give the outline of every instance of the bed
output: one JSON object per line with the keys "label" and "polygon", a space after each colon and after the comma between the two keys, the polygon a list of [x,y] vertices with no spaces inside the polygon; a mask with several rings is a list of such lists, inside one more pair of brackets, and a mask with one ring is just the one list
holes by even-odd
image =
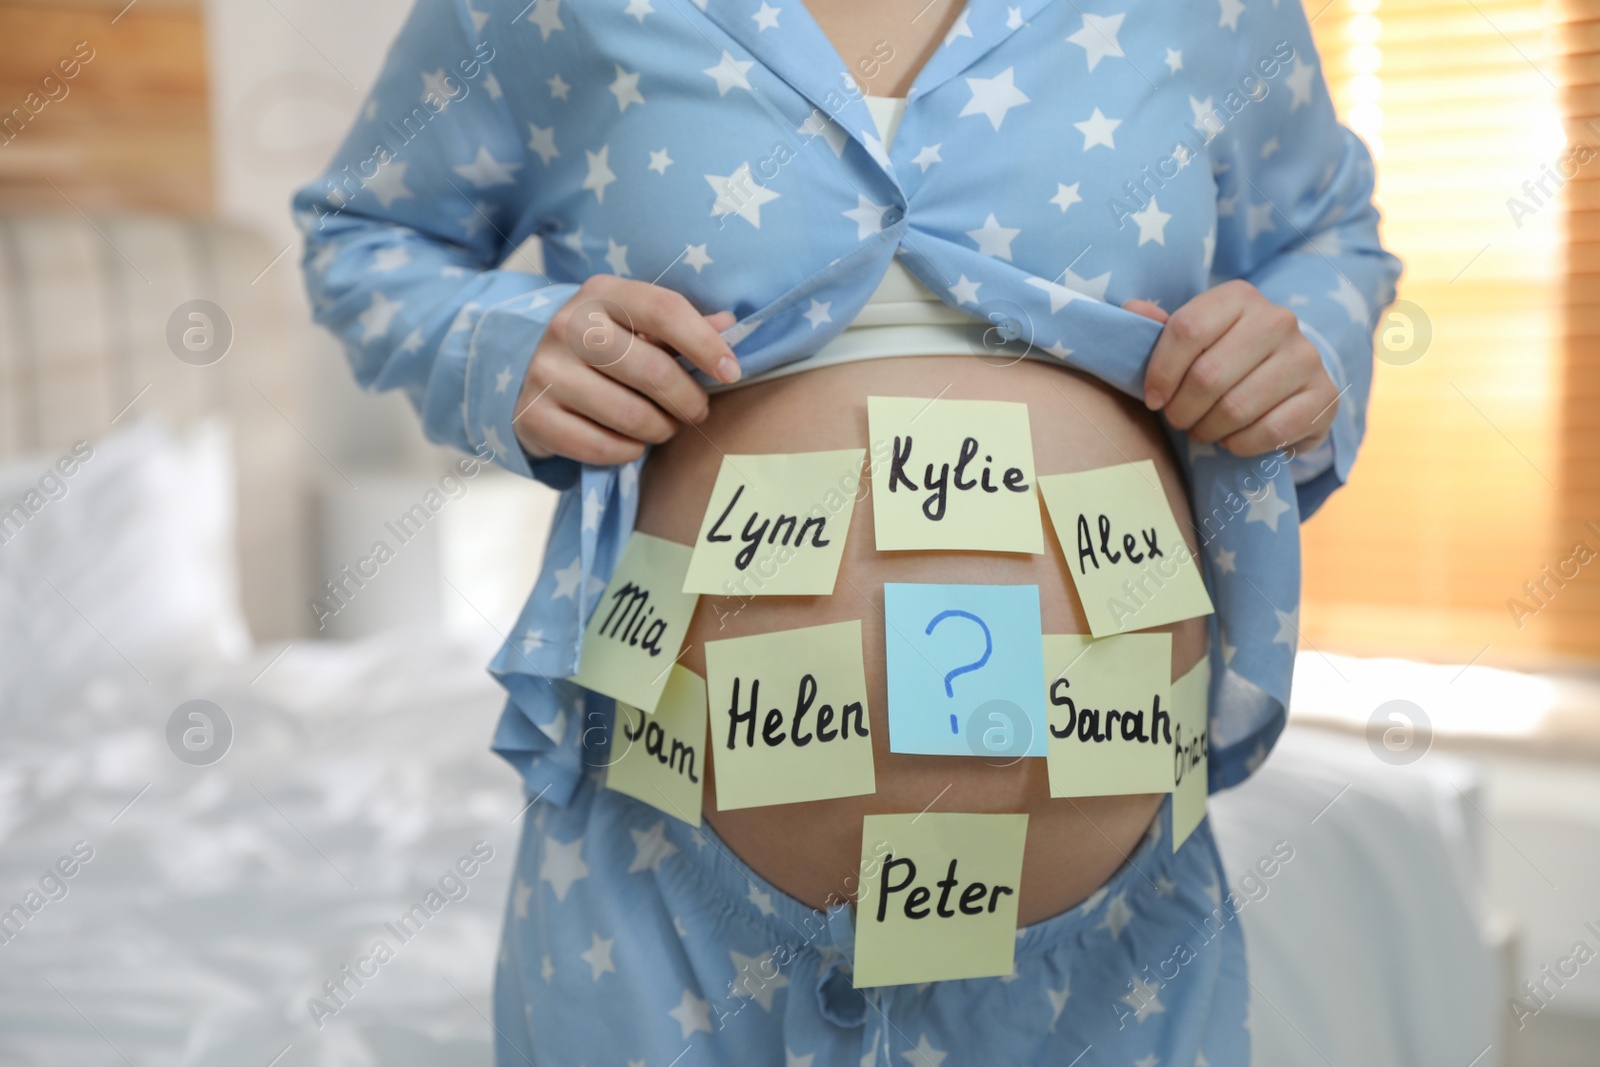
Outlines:
{"label": "bed", "polygon": [[[516,839],[528,817],[515,775],[486,749],[502,695],[483,670],[494,644],[426,627],[391,630],[360,642],[261,639],[293,616],[311,587],[298,537],[309,480],[283,404],[292,403],[296,350],[259,348],[232,368],[233,386],[194,388],[145,347],[164,314],[67,327],[40,308],[123,307],[106,295],[133,281],[83,224],[64,220],[50,233],[7,231],[9,310],[32,309],[28,335],[14,329],[0,345],[0,406],[20,421],[0,452],[0,507],[38,491],[38,505],[0,547],[0,1064],[362,1065],[490,1063],[490,982]],[[1404,769],[1377,762],[1361,741],[1295,725],[1253,780],[1213,799],[1213,816],[1246,933],[1255,990],[1252,1024],[1258,1064],[1391,1064],[1487,1067],[1502,1062],[1503,962],[1490,944],[1473,807],[1480,784],[1471,766],[1436,755]],[[274,311],[247,281],[264,250],[246,236],[160,222],[101,223],[178,256],[209,248],[198,268],[242,322],[270,321]],[[464,856],[487,854],[471,879],[381,966],[366,964],[374,944]],[[1283,842],[1294,854],[1268,878],[1255,865]],[[144,379],[183,386],[152,390],[119,414]],[[60,473],[78,439],[94,452]],[[93,260],[94,270],[74,269],[63,248]],[[31,270],[27,256],[55,257],[50,271]],[[358,985],[343,976],[348,965],[371,975]],[[40,489],[52,472],[64,491]]]}

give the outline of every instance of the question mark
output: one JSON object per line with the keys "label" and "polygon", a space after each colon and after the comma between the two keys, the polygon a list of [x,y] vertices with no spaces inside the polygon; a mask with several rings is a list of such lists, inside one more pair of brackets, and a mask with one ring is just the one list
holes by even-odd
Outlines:
{"label": "question mark", "polygon": [[[931,635],[938,624],[946,618],[955,617],[965,618],[977,623],[982,629],[986,644],[985,651],[979,659],[971,663],[954,668],[944,675],[944,686],[948,697],[953,698],[952,680],[961,674],[977,670],[987,663],[993,650],[992,636],[988,627],[984,620],[976,615],[966,611],[957,609],[949,609],[939,613],[927,624],[925,635]],[[952,732],[959,733],[957,714],[952,713],[950,717]]]}

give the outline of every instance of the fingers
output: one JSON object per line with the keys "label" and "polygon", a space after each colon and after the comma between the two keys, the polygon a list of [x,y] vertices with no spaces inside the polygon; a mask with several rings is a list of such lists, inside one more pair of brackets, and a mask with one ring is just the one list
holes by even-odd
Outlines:
{"label": "fingers", "polygon": [[[597,373],[579,360],[570,360],[554,368],[552,389],[549,398],[564,408],[634,441],[659,444],[669,440],[679,429],[677,420],[639,393],[602,373]],[[657,350],[655,355],[680,374],[684,372]],[[630,357],[625,363],[641,362]]]}
{"label": "fingers", "polygon": [[675,359],[645,336],[634,335],[627,344],[625,352],[615,360],[597,367],[601,374],[621,383],[659,405],[668,413],[683,421],[700,422],[709,414],[709,403],[706,392],[682,367]]}
{"label": "fingers", "polygon": [[[1269,406],[1308,382],[1322,368],[1313,346],[1301,336],[1297,319],[1290,310],[1260,298],[1247,302],[1237,321],[1218,341],[1194,360],[1164,411],[1172,425],[1183,430],[1195,427],[1221,405],[1226,405],[1213,422],[1227,427],[1218,436],[1249,424]],[[1279,373],[1260,382],[1236,397],[1234,391],[1269,360]],[[1262,386],[1278,381],[1276,395],[1264,396]],[[1279,379],[1294,378],[1286,384]],[[1251,409],[1252,399],[1258,406]]]}
{"label": "fingers", "polygon": [[1122,304],[1123,309],[1153,320],[1159,323],[1165,324],[1169,318],[1168,314],[1156,304],[1150,301],[1139,299],[1135,299]]}
{"label": "fingers", "polygon": [[1206,291],[1182,306],[1169,317],[1153,351],[1146,373],[1145,388],[1145,404],[1153,410],[1163,408],[1176,393],[1190,368],[1201,354],[1225,334],[1242,315],[1247,293],[1254,294],[1254,288],[1243,282],[1229,282]]}
{"label": "fingers", "polygon": [[634,461],[643,453],[644,444],[626,438],[560,406],[559,402],[546,395],[521,413],[515,424],[516,438],[535,456],[563,455],[584,464],[607,466]]}
{"label": "fingers", "polygon": [[706,316],[697,311],[682,294],[650,283],[608,275],[595,275],[584,283],[585,290],[592,290],[592,297],[613,302],[621,307],[630,321],[621,323],[622,328],[644,333],[668,346],[720,382],[731,383],[740,377],[740,369],[732,350]]}
{"label": "fingers", "polygon": [[1240,456],[1257,455],[1272,451],[1290,443],[1296,443],[1297,451],[1315,447],[1326,435],[1337,407],[1336,399],[1331,406],[1319,390],[1306,389],[1296,393],[1245,428],[1220,440],[1220,444],[1229,451]]}

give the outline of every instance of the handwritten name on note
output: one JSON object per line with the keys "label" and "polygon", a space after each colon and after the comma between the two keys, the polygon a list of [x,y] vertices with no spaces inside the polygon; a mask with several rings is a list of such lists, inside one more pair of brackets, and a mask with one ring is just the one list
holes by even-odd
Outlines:
{"label": "handwritten name on note", "polygon": [[1208,659],[1203,657],[1196,665],[1172,685],[1174,749],[1174,794],[1172,804],[1172,847],[1175,852],[1205,817],[1209,790],[1208,773],[1209,738],[1208,725],[1210,669]]}
{"label": "handwritten name on note", "polygon": [[718,809],[726,810],[866,794],[876,791],[859,619],[846,622],[709,642],[705,647]]}
{"label": "handwritten name on note", "polygon": [[609,764],[605,773],[605,787],[631,796],[691,825],[700,826],[701,820],[707,717],[705,681],[688,669],[675,664],[653,715],[618,700]]}
{"label": "handwritten name on note", "polygon": [[1051,796],[1067,797],[1163,793],[1173,791],[1174,741],[1171,695],[1171,635],[1138,633],[1096,639],[1082,635],[1046,635],[1043,639],[1048,708],[1048,771]]}
{"label": "handwritten name on note", "polygon": [[1099,637],[1158,626],[1211,613],[1214,609],[1195,559],[1184,541],[1152,461],[1142,461],[1076,473],[1040,477],[1040,484],[1053,526],[1066,558],[1093,635]]}
{"label": "handwritten name on note", "polygon": [[857,988],[1006,975],[1013,972],[1017,919],[1017,890],[1020,880],[1028,816],[928,813],[865,816],[855,931],[854,984]]}
{"label": "handwritten name on note", "polygon": [[1036,553],[1043,551],[1042,526],[1038,509],[1027,404],[1005,402],[894,397],[868,397],[869,432],[874,460],[872,477],[875,539],[878,550],[959,549]]}
{"label": "handwritten name on note", "polygon": [[684,639],[699,597],[680,591],[693,551],[687,546],[634,531],[585,629],[578,672],[570,678],[581,686],[653,713]]}
{"label": "handwritten name on note", "polygon": [[859,485],[864,449],[851,449],[810,453],[724,456],[683,585],[684,592],[739,596],[774,595],[828,595],[833,591]]}

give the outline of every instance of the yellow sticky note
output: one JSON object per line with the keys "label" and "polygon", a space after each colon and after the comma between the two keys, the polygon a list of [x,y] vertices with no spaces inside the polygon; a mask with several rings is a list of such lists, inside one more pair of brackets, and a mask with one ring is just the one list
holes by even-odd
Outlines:
{"label": "yellow sticky note", "polygon": [[1172,719],[1175,743],[1172,847],[1175,852],[1205,817],[1208,794],[1208,720],[1210,672],[1208,659],[1203,657],[1193,668],[1172,685]]}
{"label": "yellow sticky note", "polygon": [[653,713],[684,639],[699,597],[680,591],[691,553],[690,547],[635,531],[631,537],[612,576],[585,629],[578,672],[570,679],[589,689]]}
{"label": "yellow sticky note", "polygon": [[829,595],[833,591],[859,485],[864,449],[805,453],[724,456],[695,545],[683,588],[685,592],[739,596],[772,595]]}
{"label": "yellow sticky note", "polygon": [[868,397],[875,542],[879,551],[938,549],[1041,553],[1043,549],[1027,404],[1006,402],[892,397]]}
{"label": "yellow sticky note", "polygon": [[859,988],[1012,974],[1017,924],[1017,903],[1028,815],[948,814],[926,813],[865,816],[855,928],[853,984]]}
{"label": "yellow sticky note", "polygon": [[653,715],[618,700],[609,762],[605,775],[605,787],[627,794],[696,827],[701,826],[707,711],[705,682],[691,670],[675,664]]}
{"label": "yellow sticky note", "polygon": [[718,808],[725,810],[870,794],[876,789],[859,619],[835,624],[706,642],[705,650]]}
{"label": "yellow sticky note", "polygon": [[1094,637],[1150,628],[1211,613],[1214,609],[1196,562],[1182,537],[1151,460],[1075,473],[1044,476],[1038,481]]}
{"label": "yellow sticky note", "polygon": [[1047,764],[1051,796],[1064,797],[1165,793],[1173,791],[1174,743],[1170,693],[1171,635],[1139,633],[1096,639],[1081,635],[1045,635],[1043,639],[1047,688]]}

